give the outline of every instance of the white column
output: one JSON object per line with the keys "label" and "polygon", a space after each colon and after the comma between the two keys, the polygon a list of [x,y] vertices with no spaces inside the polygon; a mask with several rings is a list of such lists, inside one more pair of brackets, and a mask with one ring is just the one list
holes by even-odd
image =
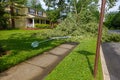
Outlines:
{"label": "white column", "polygon": [[28,23],[29,23],[27,18],[26,21],[26,29],[28,27]]}
{"label": "white column", "polygon": [[39,24],[41,24],[41,19],[39,19]]}
{"label": "white column", "polygon": [[46,25],[46,21],[45,19],[45,23]]}
{"label": "white column", "polygon": [[34,20],[34,18],[32,19],[33,23],[33,29],[35,27]]}

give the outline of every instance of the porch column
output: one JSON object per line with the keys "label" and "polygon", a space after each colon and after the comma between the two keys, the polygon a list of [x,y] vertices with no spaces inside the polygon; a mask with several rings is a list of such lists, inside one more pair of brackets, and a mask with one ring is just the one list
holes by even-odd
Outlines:
{"label": "porch column", "polygon": [[39,18],[39,24],[41,24],[41,20]]}
{"label": "porch column", "polygon": [[46,21],[45,19],[45,23],[46,25]]}
{"label": "porch column", "polygon": [[34,22],[34,18],[32,19],[33,25],[32,27],[34,28],[35,26]]}
{"label": "porch column", "polygon": [[29,27],[28,26],[28,22],[29,24],[28,19],[26,19],[26,27],[25,28]]}

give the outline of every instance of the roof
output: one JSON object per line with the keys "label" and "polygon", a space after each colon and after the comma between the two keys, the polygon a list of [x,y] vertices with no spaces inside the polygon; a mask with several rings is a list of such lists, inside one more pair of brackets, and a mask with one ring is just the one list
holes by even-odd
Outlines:
{"label": "roof", "polygon": [[28,14],[27,17],[29,18],[33,18],[36,17],[30,14]]}

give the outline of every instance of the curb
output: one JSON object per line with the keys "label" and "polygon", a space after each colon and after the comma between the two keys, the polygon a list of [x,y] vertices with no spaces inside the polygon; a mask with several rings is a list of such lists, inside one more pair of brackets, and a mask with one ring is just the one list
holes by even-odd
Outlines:
{"label": "curb", "polygon": [[108,71],[108,70],[105,59],[103,52],[102,47],[100,47],[100,55],[102,67],[103,76],[103,80],[112,80],[110,79],[110,75]]}

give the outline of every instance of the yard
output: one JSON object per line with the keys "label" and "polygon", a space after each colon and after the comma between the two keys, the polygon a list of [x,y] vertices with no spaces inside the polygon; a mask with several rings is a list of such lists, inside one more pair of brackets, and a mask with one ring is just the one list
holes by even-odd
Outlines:
{"label": "yard", "polygon": [[[47,32],[50,30],[8,30],[4,31],[0,31],[0,44],[5,51],[5,55],[1,55],[0,58],[0,72],[1,72],[21,62],[34,56],[36,56],[50,49],[51,49],[56,46],[61,44],[61,43],[65,42],[64,40],[60,40],[48,41],[50,42],[40,44],[39,47],[35,48],[33,48],[31,47],[31,43],[34,41],[41,41],[45,39],[46,39],[46,37],[42,35],[42,36],[40,35]],[[44,79],[47,80],[94,80],[93,75],[94,62],[96,46],[96,39],[94,38],[89,38],[78,41],[80,43],[63,61]],[[97,77],[97,80],[102,80],[102,75],[101,64],[99,60],[99,69]]]}
{"label": "yard", "polygon": [[41,40],[45,39],[45,37],[40,35],[42,33],[44,33],[48,31],[49,30],[8,30],[4,31],[0,31],[0,44],[3,50],[3,52],[0,52],[1,56],[0,57],[0,72],[1,72],[21,62],[32,57],[40,54],[50,49],[51,49],[56,46],[64,42],[62,40],[58,41],[59,40],[53,41],[48,41],[50,42],[40,44],[39,47],[35,48],[33,48],[31,47],[31,43],[34,41],[43,41]]}
{"label": "yard", "polygon": [[[95,39],[87,40],[89,39],[80,41],[80,44],[65,58],[51,73],[44,79],[47,80],[94,80],[93,74],[94,64],[95,52],[96,48],[95,50],[96,46],[96,41]],[[98,73],[96,80],[103,80],[101,65],[100,61],[99,60]]]}
{"label": "yard", "polygon": [[[7,0],[1,0],[0,11],[1,12],[0,23],[0,73],[28,59],[41,54],[46,51],[50,50],[59,45],[66,42],[79,42],[80,44],[67,56],[56,67],[49,75],[45,77],[45,80],[94,80],[93,75],[94,63],[96,47],[96,39],[98,35],[98,32],[102,31],[102,35],[99,33],[99,35],[103,37],[102,38],[102,39],[98,37],[98,39],[101,39],[103,43],[104,42],[119,42],[120,40],[120,34],[113,33],[108,35],[108,31],[107,27],[112,29],[119,29],[120,24],[117,24],[120,19],[120,10],[115,9],[118,12],[111,11],[109,14],[109,9],[113,7],[115,6],[113,5],[118,5],[117,2],[119,0],[108,0],[107,3],[109,8],[107,13],[104,17],[105,0],[103,0],[101,6],[95,5],[99,3],[99,1],[95,0],[85,0],[84,2],[81,0],[38,0],[40,1],[34,0],[27,0],[21,1],[23,0],[18,0],[17,2],[13,0],[5,1]],[[73,37],[69,39],[55,40],[51,40],[47,42],[43,43],[40,43],[38,47],[34,48],[31,45],[32,42],[37,41],[41,41],[58,36],[69,36]],[[97,79],[94,79],[97,80],[103,80],[101,65],[100,59],[99,61]],[[18,28],[22,29],[27,27],[38,28],[44,29],[42,30],[1,30],[4,29],[13,29]],[[101,7],[101,12],[97,9]],[[50,27],[54,29],[48,29],[49,27],[47,26],[52,26]],[[45,10],[43,6],[47,6]],[[102,30],[99,28],[103,26]],[[54,23],[58,24],[59,25],[54,25]],[[46,5],[44,5],[40,3],[44,3]],[[104,19],[104,23],[103,24],[103,19]],[[98,24],[99,22],[99,26],[98,28]],[[52,27],[54,26],[55,28]]]}

